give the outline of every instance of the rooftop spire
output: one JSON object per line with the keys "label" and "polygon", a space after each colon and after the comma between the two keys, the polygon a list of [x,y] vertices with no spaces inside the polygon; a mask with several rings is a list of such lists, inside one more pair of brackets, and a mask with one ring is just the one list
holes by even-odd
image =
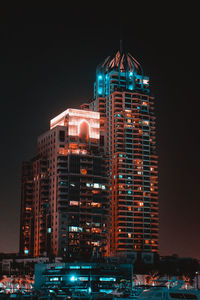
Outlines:
{"label": "rooftop spire", "polygon": [[124,53],[123,52],[123,41],[124,40],[120,39],[120,54]]}

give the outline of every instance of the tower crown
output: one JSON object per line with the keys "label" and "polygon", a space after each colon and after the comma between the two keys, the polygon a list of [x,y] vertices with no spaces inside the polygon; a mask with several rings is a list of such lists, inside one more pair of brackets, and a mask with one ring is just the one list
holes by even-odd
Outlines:
{"label": "tower crown", "polygon": [[111,56],[108,56],[104,61],[98,68],[106,73],[112,71],[110,70],[114,70],[127,73],[128,72],[133,72],[139,74],[137,75],[142,75],[142,68],[138,61],[129,53],[124,52],[121,48],[119,52],[118,50],[115,55]]}
{"label": "tower crown", "polygon": [[100,97],[104,97],[108,95],[117,90],[138,91],[142,91],[148,94],[149,92],[149,77],[143,75],[143,71],[141,66],[139,62],[129,53],[124,51],[120,43],[120,50],[116,52],[116,54],[107,57],[102,64],[99,65],[96,70],[96,80],[94,84],[94,99]]}

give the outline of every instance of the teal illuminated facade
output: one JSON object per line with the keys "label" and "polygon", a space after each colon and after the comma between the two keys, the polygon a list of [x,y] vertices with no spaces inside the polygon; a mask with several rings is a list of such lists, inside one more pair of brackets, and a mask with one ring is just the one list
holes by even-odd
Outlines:
{"label": "teal illuminated facade", "polygon": [[104,63],[98,66],[96,72],[96,80],[94,84],[94,98],[97,99],[100,97],[105,97],[109,95],[118,89],[131,90],[129,91],[140,90],[146,93],[149,93],[149,77],[143,75],[142,69],[139,63],[134,59],[132,55],[118,52],[114,57],[108,57],[104,62]]}

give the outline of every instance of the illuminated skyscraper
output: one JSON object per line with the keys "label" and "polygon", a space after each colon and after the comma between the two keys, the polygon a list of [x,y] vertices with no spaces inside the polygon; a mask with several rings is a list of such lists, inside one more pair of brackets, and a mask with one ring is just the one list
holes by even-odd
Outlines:
{"label": "illuminated skyscraper", "polygon": [[124,254],[134,258],[150,259],[158,250],[159,215],[158,210],[158,160],[156,148],[156,139],[154,105],[154,98],[150,95],[149,78],[145,76],[140,65],[131,54],[125,53],[122,49],[113,56],[107,58],[102,64],[97,67],[94,88],[94,99],[82,105],[80,110],[74,109],[68,109],[53,119],[50,124],[50,130],[39,137],[37,155],[33,160],[23,165],[22,182],[22,198],[20,247],[21,253],[37,256],[46,254],[61,255],[71,257],[88,257],[92,255],[103,256]]}
{"label": "illuminated skyscraper", "polygon": [[[108,230],[107,225],[109,204],[107,194],[107,187],[105,175],[104,156],[104,146],[100,138],[100,114],[96,112],[73,109],[68,109],[50,121],[50,130],[46,132],[38,138],[38,146],[37,157],[31,162],[24,164],[23,172],[21,226],[21,243],[20,248],[22,253],[29,255],[39,256],[44,254],[57,256],[60,255],[73,258],[85,258],[93,256],[98,257],[108,255],[108,249],[107,238]],[[27,186],[31,188],[30,192],[31,200],[28,202]]]}
{"label": "illuminated skyscraper", "polygon": [[135,60],[131,54],[123,52],[122,49],[113,56],[106,58],[104,62],[97,67],[96,76],[96,80],[94,86],[94,100],[89,103],[81,106],[101,113],[101,130],[105,132],[105,148],[107,164],[107,175],[109,179],[110,192],[109,197],[111,201],[111,220],[110,243],[111,254],[115,255],[122,253],[137,255],[140,252],[142,257],[148,259],[148,255],[158,251],[158,229],[159,225],[158,206],[158,160],[156,148],[156,140],[154,108],[154,99],[150,94],[149,81],[149,77],[143,75],[143,71],[140,64]]}

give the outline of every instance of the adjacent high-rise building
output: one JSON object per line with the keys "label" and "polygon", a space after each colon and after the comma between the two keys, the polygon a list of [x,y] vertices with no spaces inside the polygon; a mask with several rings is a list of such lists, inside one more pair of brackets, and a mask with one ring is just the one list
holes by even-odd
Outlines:
{"label": "adjacent high-rise building", "polygon": [[70,257],[103,256],[125,254],[134,257],[143,257],[158,252],[158,229],[159,225],[158,204],[158,160],[156,148],[156,139],[154,105],[154,99],[150,93],[149,78],[143,74],[142,66],[129,54],[120,49],[114,56],[109,57],[97,67],[94,89],[94,99],[82,105],[80,110],[74,109],[68,109],[53,119],[50,124],[50,130],[39,137],[37,155],[32,161],[23,164],[22,185],[21,234],[20,252],[24,254],[38,256],[45,253],[49,255],[61,255]]}
{"label": "adjacent high-rise building", "polygon": [[108,221],[109,203],[107,193],[107,187],[105,173],[104,148],[100,132],[100,114],[96,112],[73,109],[68,109],[50,121],[50,130],[46,132],[38,138],[38,146],[36,158],[29,162],[23,164],[22,175],[22,202],[21,225],[21,238],[20,249],[22,253],[35,256],[47,255],[64,256],[74,258],[85,258],[93,256],[98,257],[108,255],[109,250],[107,241],[108,231]]}

